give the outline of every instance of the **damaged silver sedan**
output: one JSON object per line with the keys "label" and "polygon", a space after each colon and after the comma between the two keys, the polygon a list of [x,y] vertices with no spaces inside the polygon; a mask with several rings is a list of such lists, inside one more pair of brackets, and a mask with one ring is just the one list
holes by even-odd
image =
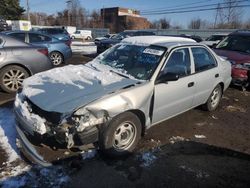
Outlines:
{"label": "damaged silver sedan", "polygon": [[114,46],[87,64],[74,66],[70,65],[37,74],[25,80],[22,89],[16,96],[14,109],[17,121],[17,131],[20,138],[21,146],[32,159],[41,164],[46,164],[43,158],[33,147],[32,140],[39,138],[39,142],[44,143],[48,139],[66,148],[80,147],[90,143],[98,143],[99,148],[108,155],[119,156],[132,152],[146,129],[161,122],[200,105],[207,110],[212,111],[218,107],[223,93],[231,83],[231,67],[230,63],[219,57],[205,45],[199,44],[190,39],[174,37],[146,36],[142,37],[131,37]]}

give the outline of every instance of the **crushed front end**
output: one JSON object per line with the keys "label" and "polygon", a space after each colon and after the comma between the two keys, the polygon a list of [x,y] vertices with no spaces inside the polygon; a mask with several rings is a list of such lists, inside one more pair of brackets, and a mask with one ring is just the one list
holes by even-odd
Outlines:
{"label": "crushed front end", "polygon": [[51,150],[77,148],[81,147],[83,145],[89,144],[98,141],[99,129],[100,125],[104,123],[108,118],[105,112],[92,113],[86,110],[79,110],[79,111],[69,115],[62,114],[55,112],[47,112],[41,109],[33,103],[26,97],[21,93],[17,93],[14,108],[15,115],[16,119],[16,126],[18,137],[18,141],[17,145],[21,148],[24,154],[33,161],[40,164],[44,166],[50,165],[50,162],[46,161],[44,157],[41,152],[37,151],[37,146],[45,146]]}

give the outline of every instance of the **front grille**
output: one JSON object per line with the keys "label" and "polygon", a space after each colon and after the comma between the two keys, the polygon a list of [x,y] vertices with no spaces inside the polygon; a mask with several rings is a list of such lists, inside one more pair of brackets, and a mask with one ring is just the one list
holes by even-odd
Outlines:
{"label": "front grille", "polygon": [[46,119],[47,122],[53,124],[57,124],[55,125],[59,124],[59,123],[61,119],[61,113],[55,112],[51,112],[45,111],[40,108],[31,101],[30,100],[26,98],[27,103],[29,104],[31,108],[33,113],[38,115],[43,118]]}

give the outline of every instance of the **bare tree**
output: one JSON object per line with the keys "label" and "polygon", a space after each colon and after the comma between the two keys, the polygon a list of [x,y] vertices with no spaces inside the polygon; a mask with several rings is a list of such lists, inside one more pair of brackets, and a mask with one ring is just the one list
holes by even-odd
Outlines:
{"label": "bare tree", "polygon": [[239,28],[241,24],[241,21],[240,21],[243,14],[242,8],[238,7],[240,4],[241,3],[237,0],[224,0],[224,1],[223,5],[218,4],[216,12],[216,17],[215,21],[216,23],[215,27],[220,28]]}
{"label": "bare tree", "polygon": [[201,22],[202,22],[200,18],[196,18],[198,19],[192,19],[189,24],[188,27],[190,29],[200,29],[201,27]]}

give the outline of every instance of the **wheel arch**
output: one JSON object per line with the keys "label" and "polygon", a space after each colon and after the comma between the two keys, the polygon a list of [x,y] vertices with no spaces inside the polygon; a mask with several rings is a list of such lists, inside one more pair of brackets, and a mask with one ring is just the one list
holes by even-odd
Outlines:
{"label": "wheel arch", "polygon": [[34,75],[33,74],[31,70],[26,66],[24,64],[16,63],[9,63],[5,65],[0,68],[0,70],[1,70],[7,67],[12,66],[17,66],[21,67],[25,69],[29,75],[30,76]]}
{"label": "wheel arch", "polygon": [[141,123],[142,127],[142,132],[141,130],[142,136],[145,134],[146,128],[146,117],[144,113],[145,112],[141,112],[143,111],[136,109],[132,109],[134,110],[128,110],[128,112],[130,112],[136,115],[139,119]]}

